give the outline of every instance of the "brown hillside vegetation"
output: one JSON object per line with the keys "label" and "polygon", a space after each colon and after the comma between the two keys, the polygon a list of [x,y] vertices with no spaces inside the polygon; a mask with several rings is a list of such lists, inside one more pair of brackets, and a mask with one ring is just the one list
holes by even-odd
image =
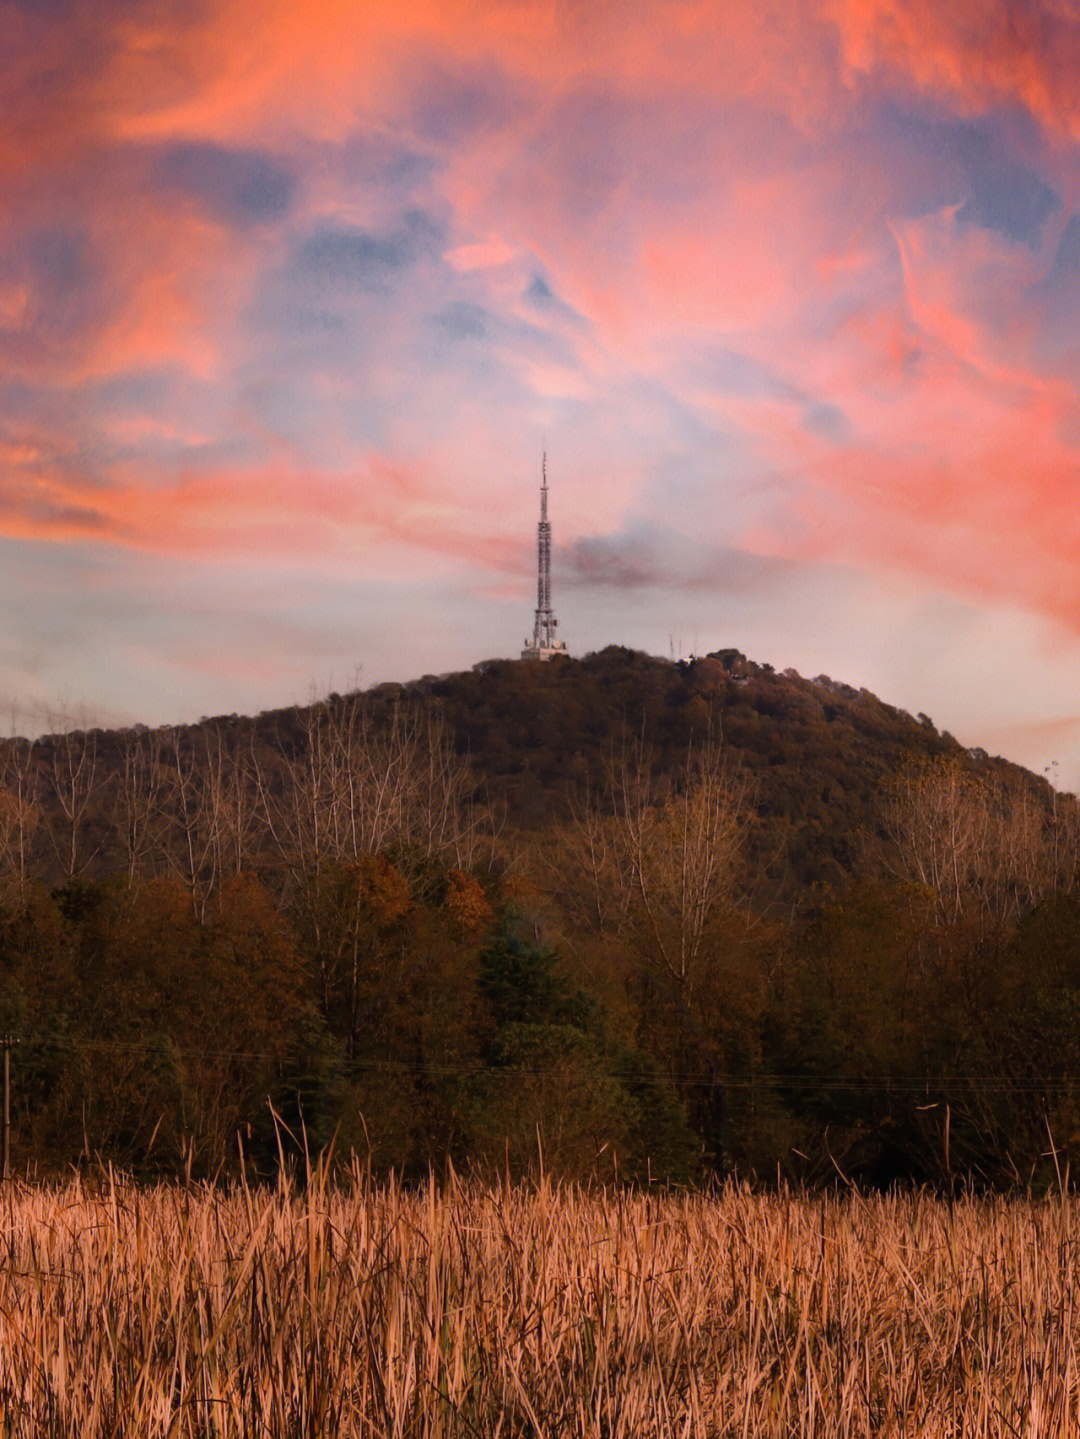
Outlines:
{"label": "brown hillside vegetation", "polygon": [[0,1028],[16,1038],[12,1152],[36,1173],[106,1158],[143,1174],[235,1172],[239,1136],[253,1165],[269,1177],[280,1163],[269,1105],[317,1149],[337,1131],[340,1153],[359,1150],[379,1169],[420,1178],[432,1163],[524,1172],[533,1165],[539,1129],[553,1170],[568,1179],[693,1181],[733,1173],[814,1183],[843,1171],[867,1183],[1049,1182],[1048,1123],[1064,1162],[1080,1157],[1080,919],[1077,804],[1030,773],[963,747],[932,725],[830,679],[777,674],[732,650],[679,664],[613,648],[577,661],[484,663],[471,672],[375,688],[253,718],[225,717],[162,730],[94,731],[57,720],[42,739],[0,742]]}
{"label": "brown hillside vegetation", "polygon": [[586,1192],[556,1187],[370,1186],[356,1171],[348,1188],[328,1187],[319,1172],[303,1193],[198,1187],[6,1189],[0,1202],[0,1423],[7,1435],[200,1439],[210,1435],[465,1436],[656,1439],[783,1439],[792,1435],[988,1438],[1072,1434],[1080,1423],[1080,1306],[1074,1261],[1080,1226],[1077,1202],[961,1199],[761,1196],[730,1186],[717,1196]]}

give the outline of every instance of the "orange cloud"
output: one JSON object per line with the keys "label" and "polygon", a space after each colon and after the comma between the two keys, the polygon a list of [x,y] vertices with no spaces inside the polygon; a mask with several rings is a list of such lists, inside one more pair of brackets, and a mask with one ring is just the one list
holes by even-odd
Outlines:
{"label": "orange cloud", "polygon": [[96,489],[43,471],[37,454],[20,453],[37,471],[17,486],[7,485],[0,508],[0,533],[9,538],[64,543],[94,541],[153,553],[204,558],[227,557],[241,564],[271,559],[286,566],[328,562],[350,569],[400,571],[400,550],[412,548],[504,572],[517,573],[528,565],[532,547],[485,529],[468,507],[441,500],[428,481],[402,467],[372,457],[353,475],[238,473],[193,474],[176,485],[154,486],[132,479]]}
{"label": "orange cloud", "polygon": [[799,524],[752,537],[757,547],[804,560],[837,560],[868,570],[900,571],[922,576],[941,588],[971,599],[1015,602],[1064,624],[1071,633],[1080,633],[1080,526],[1072,503],[1078,455],[1033,452],[1027,427],[1019,416],[1015,428],[955,459],[933,453],[903,455],[855,447],[808,468],[819,484],[805,494],[798,511]]}
{"label": "orange cloud", "polygon": [[748,0],[719,7],[707,0],[632,0],[617,8],[518,0],[498,5],[477,0],[417,0],[389,7],[371,0],[217,0],[213,6],[116,5],[104,0],[53,17],[8,2],[0,7],[12,62],[7,68],[5,106],[18,123],[5,132],[6,157],[69,156],[74,140],[159,140],[178,133],[236,139],[303,133],[331,140],[359,124],[400,116],[419,79],[454,60],[479,68],[494,62],[517,86],[543,86],[528,98],[546,106],[568,89],[603,85],[640,99],[671,93],[780,96],[797,113],[817,112],[829,90],[831,66],[815,5],[787,11],[782,20]]}
{"label": "orange cloud", "polygon": [[1023,105],[1042,123],[1070,139],[1080,138],[1080,102],[1075,81],[1080,65],[1080,24],[1070,7],[1051,4],[1002,5],[999,0],[951,0],[947,5],[934,0],[828,0],[826,11],[837,27],[850,80],[866,79],[881,71],[905,74],[921,89],[950,95],[970,112],[981,113],[1002,102]]}
{"label": "orange cloud", "polygon": [[[12,39],[0,100],[11,121],[0,134],[0,250],[30,247],[52,222],[77,226],[88,254],[88,316],[55,326],[30,274],[0,269],[0,348],[23,379],[54,383],[52,442],[14,441],[0,503],[0,533],[31,539],[107,543],[160,553],[389,566],[404,548],[513,574],[530,567],[531,520],[517,530],[520,504],[493,500],[515,453],[500,431],[580,424],[582,449],[628,435],[648,456],[622,464],[604,496],[570,495],[561,514],[581,530],[602,502],[612,531],[649,502],[646,465],[719,475],[712,510],[686,508],[686,526],[739,526],[722,504],[724,488],[780,492],[775,518],[755,494],[762,543],[812,556],[911,570],[969,593],[1013,596],[1080,629],[1079,542],[1070,511],[1080,410],[1074,377],[1051,374],[1021,299],[1046,267],[1046,253],[959,222],[964,180],[947,176],[906,208],[898,178],[872,156],[874,99],[914,89],[942,98],[951,118],[1023,106],[1061,140],[1077,136],[1080,39],[1058,11],[969,0],[836,0],[774,8],[747,0],[636,0],[619,7],[530,0],[433,0],[397,6],[352,0],[220,0],[205,6],[87,4],[64,22],[0,1],[0,25]],[[320,225],[348,228],[376,250],[406,203],[348,175],[343,154],[356,138],[387,142],[425,169],[416,189],[437,241],[380,310],[320,295],[301,306],[289,260]],[[223,389],[225,418],[188,429],[222,451],[257,432],[261,449],[168,483],[138,454],[140,427],[70,418],[81,390],[102,377],[176,368]],[[287,159],[296,199],[273,226],[232,227],[153,175],[153,156],[171,145],[256,146]],[[712,347],[745,354],[768,379],[757,389],[679,376],[686,350]],[[477,346],[433,337],[432,313],[456,315]],[[447,499],[438,479],[481,471],[475,493]],[[282,334],[250,318],[273,283]],[[324,347],[289,346],[301,321],[323,327]],[[526,294],[534,267],[551,281],[546,312]],[[740,461],[712,457],[733,436]]]}

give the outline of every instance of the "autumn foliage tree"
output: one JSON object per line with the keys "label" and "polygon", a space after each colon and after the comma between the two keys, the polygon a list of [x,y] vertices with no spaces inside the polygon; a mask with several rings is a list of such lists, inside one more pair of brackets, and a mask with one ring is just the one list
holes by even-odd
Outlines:
{"label": "autumn foliage tree", "polygon": [[816,1180],[836,1172],[883,1183],[901,1177],[943,1181],[940,1114],[950,1113],[952,1160],[993,1183],[1040,1162],[1048,1114],[1068,1146],[1074,1108],[1070,1017],[1080,1010],[1075,963],[1077,803],[1014,767],[964,750],[948,736],[826,676],[777,675],[730,650],[680,665],[617,649],[551,667],[501,663],[244,719],[235,716],[162,730],[90,731],[58,716],[41,737],[0,742],[0,1026],[17,1035],[14,1152],[41,1169],[106,1159],[143,1171],[271,1173],[280,1160],[302,1167],[305,1143],[361,1149],[375,1167],[421,1176],[431,1163],[536,1166],[538,1128],[547,1162],[574,1177],[694,1178],[719,1170]]}

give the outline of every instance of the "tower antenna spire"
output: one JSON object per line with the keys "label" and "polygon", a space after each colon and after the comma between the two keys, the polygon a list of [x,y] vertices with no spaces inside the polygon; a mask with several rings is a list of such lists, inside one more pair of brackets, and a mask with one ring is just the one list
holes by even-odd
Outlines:
{"label": "tower antenna spire", "polygon": [[551,601],[551,527],[548,518],[548,488],[545,448],[542,454],[542,479],[540,495],[540,518],[538,528],[538,562],[537,603],[532,641],[526,640],[521,658],[547,660],[558,654],[566,654],[566,644],[556,638],[557,624]]}

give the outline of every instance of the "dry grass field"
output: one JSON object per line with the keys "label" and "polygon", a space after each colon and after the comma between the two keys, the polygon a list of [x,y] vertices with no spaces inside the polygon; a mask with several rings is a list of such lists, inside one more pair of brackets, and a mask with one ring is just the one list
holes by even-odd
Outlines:
{"label": "dry grass field", "polygon": [[0,1434],[24,1436],[397,1436],[828,1436],[1048,1436],[1080,1433],[1080,1202],[964,1199],[762,1196],[732,1188],[720,1197],[587,1193],[550,1187],[371,1187],[358,1178],[350,1187],[318,1182],[302,1193],[173,1187],[9,1187],[0,1198]]}

